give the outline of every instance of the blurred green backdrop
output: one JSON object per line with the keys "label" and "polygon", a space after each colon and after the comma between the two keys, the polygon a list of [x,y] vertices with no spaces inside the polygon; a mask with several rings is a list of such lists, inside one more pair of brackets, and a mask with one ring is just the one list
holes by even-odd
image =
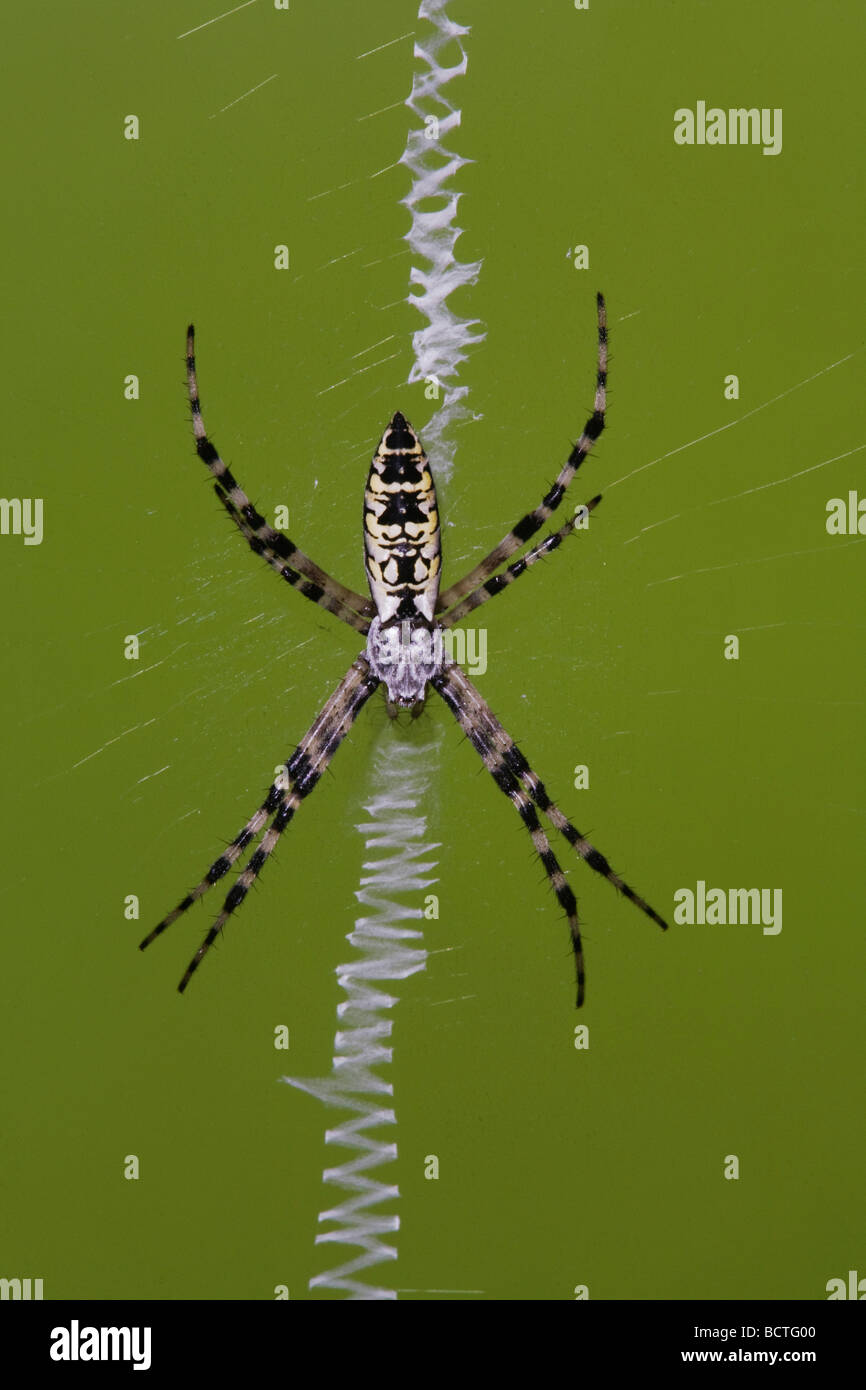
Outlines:
{"label": "blurred green backdrop", "polygon": [[[182,364],[185,323],[194,318],[206,423],[261,508],[290,507],[290,535],[349,585],[362,587],[359,514],[368,457],[396,407],[422,431],[433,407],[407,379],[419,317],[408,305],[406,99],[424,26],[413,3],[249,4],[220,19],[218,3],[84,4],[24,9],[7,36],[7,164],[4,496],[44,498],[43,544],[0,535],[4,590],[5,943],[2,1276],[43,1277],[46,1298],[269,1298],[280,1283],[297,1299],[337,1255],[314,1247],[317,1213],[334,1201],[320,1174],[342,1156],[322,1142],[336,1116],[277,1078],[327,1074],[364,846],[357,831],[377,745],[446,729],[427,828],[439,849],[440,920],[426,924],[429,967],[398,990],[394,1067],[399,1160],[381,1175],[401,1186],[398,1264],[370,1276],[409,1297],[567,1299],[583,1284],[594,1298],[824,1298],[826,1280],[863,1265],[862,1106],[853,1102],[862,1054],[863,539],[826,534],[826,501],[863,486],[862,6],[785,0],[450,5],[451,18],[471,26],[468,73],[448,90],[464,117],[448,146],[474,161],[459,173],[462,260],[484,259],[480,282],[453,305],[487,326],[462,375],[478,419],[460,431],[454,476],[443,494],[446,582],[478,557],[547,489],[592,403],[595,289],[608,295],[612,347],[609,427],[574,499],[606,493],[589,530],[484,611],[489,667],[477,683],[566,810],[662,912],[684,886],[783,888],[784,928],[681,925],[663,937],[562,848],[585,922],[588,1004],[576,1016],[568,935],[521,825],[438,700],[411,731],[395,731],[374,699],[234,924],[182,1000],[174,986],[212,917],[210,899],[142,957],[136,944],[236,832],[359,648],[352,633],[281,586],[228,527],[192,449]],[[784,151],[675,146],[672,113],[697,103],[784,109]],[[273,269],[275,244],[290,246],[290,270]],[[123,659],[130,633],[141,634],[140,661]],[[124,919],[126,895],[140,896],[141,920]],[[278,1024],[292,1032],[288,1054],[272,1046]],[[739,661],[723,659],[726,635],[739,635]],[[589,789],[573,789],[575,765],[590,767]],[[440,1180],[424,1180],[427,1154],[439,1156]],[[739,1180],[724,1180],[725,1156],[739,1156]],[[123,139],[127,115],[140,117],[140,139]],[[589,1025],[589,1049],[574,1049],[577,1023]],[[123,398],[127,375],[139,376],[140,399]],[[585,243],[589,269],[568,257]]]}

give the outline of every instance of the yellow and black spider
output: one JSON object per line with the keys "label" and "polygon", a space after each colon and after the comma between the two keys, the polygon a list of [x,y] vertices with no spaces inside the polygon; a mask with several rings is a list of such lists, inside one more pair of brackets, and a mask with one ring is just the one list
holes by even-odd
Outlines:
{"label": "yellow and black spider", "polygon": [[444,653],[442,632],[502,590],[563,541],[602,498],[596,496],[563,525],[502,570],[503,563],[533,537],[554,512],[605,423],[607,344],[605,302],[598,294],[598,368],[593,413],[550,491],[465,578],[440,592],[441,536],[434,481],[419,438],[401,413],[394,413],[371,463],[364,499],[365,566],[371,596],[370,600],[336,582],[284,535],[264,522],[208,438],[202,420],[195,369],[193,326],[187,336],[187,375],[197,453],[216,479],[215,492],[250,546],[293,587],[367,637],[366,650],[356,658],[258,808],[201,881],[140,943],[143,950],[225,874],[266,826],[260,842],[226,896],[223,906],[177,987],[181,993],[230,916],[239,907],[302,801],[311,793],[361,709],[381,683],[386,687],[389,714],[407,707],[415,717],[422,711],[429,685],[449,706],[496,782],[518,811],[569,922],[577,975],[577,1007],[584,1000],[584,965],[575,898],[537,814],[541,812],[586,862],[663,928],[668,925],[614,870],[556,806],[525,758],[460,667]]}

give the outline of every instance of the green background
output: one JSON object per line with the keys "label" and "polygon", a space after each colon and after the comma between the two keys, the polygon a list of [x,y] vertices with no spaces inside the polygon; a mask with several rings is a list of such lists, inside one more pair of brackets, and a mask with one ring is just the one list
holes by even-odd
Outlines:
{"label": "green background", "polygon": [[[480,557],[549,485],[592,404],[595,289],[608,296],[612,347],[608,428],[573,499],[606,492],[588,530],[483,611],[489,669],[477,684],[565,809],[662,913],[683,886],[783,888],[784,928],[775,938],[752,926],[680,926],[663,936],[561,846],[585,925],[588,1003],[576,1016],[568,934],[524,831],[439,700],[413,728],[393,728],[375,697],[224,939],[181,1000],[174,987],[212,917],[210,898],[142,956],[136,945],[240,826],[359,648],[354,634],[280,585],[227,525],[191,445],[182,363],[186,321],[195,319],[204,417],[220,449],[263,510],[289,505],[291,536],[349,585],[361,588],[360,501],[369,457],[391,412],[403,409],[422,434],[433,407],[406,379],[412,362],[404,167],[413,38],[427,35],[412,3],[252,5],[179,39],[220,12],[219,3],[89,3],[25,7],[8,27],[2,122],[6,131],[4,495],[45,498],[44,544],[0,536],[4,594],[3,764],[5,775],[1,1275],[43,1278],[46,1298],[270,1298],[279,1283],[296,1299],[339,1255],[314,1244],[317,1213],[336,1199],[320,1175],[343,1156],[323,1140],[338,1115],[277,1079],[327,1075],[364,847],[358,831],[377,746],[445,731],[427,828],[438,850],[440,920],[424,924],[429,966],[396,991],[394,1080],[399,1160],[379,1175],[400,1185],[399,1261],[369,1274],[407,1297],[567,1299],[584,1283],[593,1298],[825,1298],[826,1280],[866,1266],[862,1206],[863,540],[826,534],[824,506],[863,478],[863,381],[862,6],[773,2],[451,4],[451,18],[471,26],[468,73],[447,91],[464,115],[448,146],[474,162],[459,172],[461,259],[484,259],[480,280],[452,305],[488,330],[462,370],[477,420],[461,429],[453,479],[442,491],[446,583]],[[784,108],[784,149],[675,147],[673,111],[697,103]],[[576,272],[566,253],[588,244],[590,269]],[[291,270],[273,269],[273,246],[290,245]],[[128,633],[141,635],[140,661],[123,659]],[[722,658],[725,635],[740,636],[739,661]],[[125,895],[140,896],[141,920],[124,919]],[[140,400],[123,399],[126,374],[140,376]],[[590,789],[572,789],[577,763],[589,765]],[[740,400],[723,399],[726,374],[739,375]],[[292,1031],[288,1054],[272,1046],[278,1024]],[[122,138],[128,113],[142,122],[138,142]],[[574,1049],[576,1023],[589,1025],[589,1050]],[[123,1178],[128,1154],[140,1158],[139,1181]]]}

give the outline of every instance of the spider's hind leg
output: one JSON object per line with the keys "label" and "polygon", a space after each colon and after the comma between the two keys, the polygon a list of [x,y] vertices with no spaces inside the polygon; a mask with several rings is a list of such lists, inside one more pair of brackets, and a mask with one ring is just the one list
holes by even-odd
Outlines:
{"label": "spider's hind leg", "polygon": [[538,808],[593,870],[603,876],[620,892],[664,930],[669,924],[628,884],[614,871],[605,856],[572,824],[547,793],[546,788],[476,689],[458,667],[450,673],[452,682],[471,720],[479,722],[487,731],[487,735],[495,744],[505,762],[527,791]]}
{"label": "spider's hind leg", "polygon": [[558,901],[568,920],[575,963],[577,987],[576,1007],[582,1007],[585,995],[585,970],[576,899],[539,820],[536,807],[507,761],[503,759],[489,728],[472,713],[462,698],[455,672],[461,674],[455,663],[449,663],[431,683],[449,706],[501,791],[511,800],[530,836]]}
{"label": "spider's hind leg", "polygon": [[662,928],[668,928],[664,919],[613,870],[607,860],[564,815],[548,795],[542,783],[473,685],[453,661],[431,683],[450,707],[500,788],[514,803],[532,836],[534,844],[561,904],[568,915],[578,974],[578,1008],[583,1000],[583,966],[580,936],[574,899],[537,819],[537,810],[543,812],[589,866],[601,875]]}
{"label": "spider's hind leg", "polygon": [[225,851],[214,863],[199,885],[180,902],[149,934],[140,944],[142,951],[216,882],[224,876],[273,815],[259,846],[252,854],[227,894],[222,909],[189,964],[178,987],[180,993],[184,992],[192,976],[231,916],[239,908],[302,802],[314,789],[360,710],[376,689],[380,681],[371,673],[365,657],[361,656],[354,662],[285,766],[285,770],[272,785],[265,800]]}

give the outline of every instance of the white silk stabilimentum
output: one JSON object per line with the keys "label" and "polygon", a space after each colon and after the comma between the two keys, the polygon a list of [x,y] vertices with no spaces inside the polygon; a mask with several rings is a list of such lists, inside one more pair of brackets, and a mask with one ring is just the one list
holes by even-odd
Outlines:
{"label": "white silk stabilimentum", "polygon": [[[400,729],[384,728],[365,807],[371,819],[359,825],[367,852],[384,851],[382,857],[366,858],[357,898],[367,910],[347,938],[360,955],[337,969],[346,997],[339,1005],[331,1076],[317,1080],[283,1079],[348,1115],[325,1135],[325,1143],[355,1152],[341,1164],[326,1169],[322,1180],[346,1195],[319,1215],[319,1223],[331,1227],[316,1236],[316,1245],[335,1245],[358,1251],[343,1263],[310,1279],[310,1289],[342,1290],[350,1300],[396,1300],[397,1290],[365,1282],[357,1276],[379,1263],[396,1260],[399,1216],[380,1208],[399,1200],[399,1186],[373,1177],[374,1170],[397,1159],[392,1084],[379,1073],[392,1059],[392,1011],[399,998],[380,984],[403,980],[426,967],[427,953],[423,946],[421,894],[435,882],[435,844],[427,840],[427,819],[419,809],[427,804],[439,763],[441,733],[421,746],[400,740]],[[461,114],[443,94],[445,85],[466,72],[467,58],[461,40],[469,31],[447,19],[444,0],[422,0],[418,15],[433,28],[413,50],[421,64],[406,104],[421,123],[410,131],[401,161],[414,176],[410,192],[403,201],[413,217],[406,239],[413,254],[408,301],[428,320],[413,336],[414,357],[409,383],[425,382],[429,397],[442,402],[423,432],[425,448],[438,480],[451,475],[456,444],[451,435],[453,424],[471,415],[464,402],[469,388],[457,383],[467,347],[484,339],[477,320],[460,319],[447,305],[450,293],[477,280],[481,263],[460,264],[453,254],[461,230],[455,225],[459,195],[449,183],[467,161],[445,149],[441,140],[460,125]],[[449,45],[461,60],[447,67],[440,59]]]}
{"label": "white silk stabilimentum", "polygon": [[[461,40],[470,30],[447,19],[444,0],[421,0],[419,19],[428,19],[436,31],[413,51],[426,66],[414,76],[412,92],[406,103],[422,124],[409,132],[406,148],[400,160],[414,175],[410,192],[402,202],[412,213],[412,224],[405,238],[414,256],[424,257],[428,268],[412,265],[409,282],[418,291],[409,295],[409,301],[429,322],[413,334],[414,361],[408,382],[438,383],[443,402],[423,431],[424,446],[439,482],[449,481],[457,442],[445,437],[451,426],[471,414],[464,403],[469,387],[454,384],[466,355],[466,348],[485,339],[478,319],[461,319],[448,307],[447,299],[454,291],[477,281],[482,262],[460,263],[453,254],[461,229],[455,225],[460,194],[448,185],[468,160],[447,150],[441,141],[461,124],[461,112],[451,104],[443,89],[456,77],[466,73],[467,56]],[[439,61],[441,53],[450,45],[460,51],[460,61],[447,67]]]}
{"label": "white silk stabilimentum", "polygon": [[417,896],[438,880],[429,876],[436,865],[431,856],[438,845],[426,840],[426,817],[414,814],[429,785],[428,769],[439,748],[439,741],[418,747],[391,742],[380,749],[374,771],[376,793],[365,808],[371,818],[356,828],[365,835],[366,851],[384,851],[384,856],[366,859],[357,898],[371,913],[358,919],[347,939],[360,953],[358,958],[337,968],[338,979],[347,996],[337,1007],[339,1026],[335,1041],[332,1076],[319,1080],[283,1079],[332,1106],[348,1111],[350,1117],[326,1132],[325,1143],[356,1151],[356,1156],[324,1172],[322,1181],[346,1192],[346,1199],[319,1214],[319,1223],[333,1223],[333,1228],[316,1236],[316,1243],[359,1247],[358,1256],[310,1280],[310,1287],[343,1290],[350,1299],[396,1299],[396,1291],[363,1283],[354,1276],[368,1267],[397,1257],[396,1247],[381,1238],[399,1229],[399,1216],[375,1211],[379,1204],[399,1197],[398,1186],[373,1179],[370,1171],[397,1158],[397,1146],[371,1132],[397,1123],[394,1109],[382,1101],[393,1094],[393,1086],[373,1069],[392,1060],[392,1020],[387,1014],[399,999],[378,986],[378,982],[403,980],[425,967],[427,953],[421,944],[422,930],[408,924],[422,920],[422,909],[399,900],[407,894]]}

